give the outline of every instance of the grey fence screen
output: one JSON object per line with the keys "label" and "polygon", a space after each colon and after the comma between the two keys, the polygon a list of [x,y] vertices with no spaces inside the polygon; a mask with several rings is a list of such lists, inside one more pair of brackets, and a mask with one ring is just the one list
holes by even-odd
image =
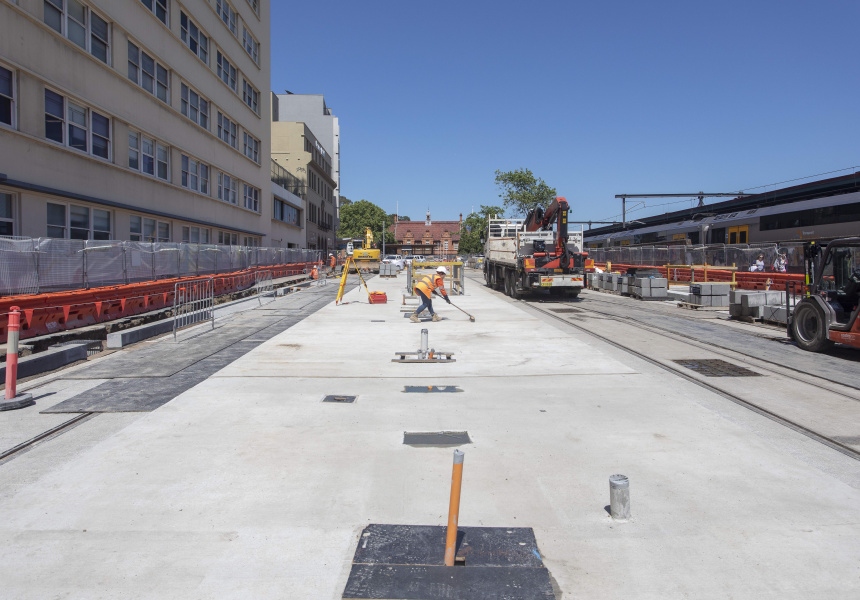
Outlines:
{"label": "grey fence screen", "polygon": [[731,267],[739,271],[747,271],[758,270],[759,262],[764,265],[764,271],[778,270],[777,258],[780,254],[785,255],[785,268],[787,272],[803,273],[804,263],[802,241],[779,244],[725,245],[691,246],[686,245],[664,246],[650,246],[595,248],[587,250],[589,257],[599,263],[611,262],[615,264],[660,266],[671,265],[722,267]]}
{"label": "grey fence screen", "polygon": [[250,268],[316,262],[323,260],[321,251],[313,250],[178,243],[150,243],[115,241],[73,240],[45,238],[0,238],[0,295],[32,294],[124,284],[178,277],[194,277],[239,271]]}

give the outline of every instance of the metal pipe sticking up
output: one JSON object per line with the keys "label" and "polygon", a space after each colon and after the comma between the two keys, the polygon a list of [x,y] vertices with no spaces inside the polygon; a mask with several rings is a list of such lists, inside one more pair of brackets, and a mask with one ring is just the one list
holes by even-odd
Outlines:
{"label": "metal pipe sticking up", "polygon": [[428,329],[421,329],[421,346],[419,350],[419,355],[422,360],[427,358],[428,354],[429,341],[428,340]]}
{"label": "metal pipe sticking up", "polygon": [[455,560],[457,533],[458,529],[460,497],[462,478],[462,473],[464,457],[464,453],[458,449],[454,451],[452,477],[446,540],[445,559],[445,565],[450,567],[454,566]]}

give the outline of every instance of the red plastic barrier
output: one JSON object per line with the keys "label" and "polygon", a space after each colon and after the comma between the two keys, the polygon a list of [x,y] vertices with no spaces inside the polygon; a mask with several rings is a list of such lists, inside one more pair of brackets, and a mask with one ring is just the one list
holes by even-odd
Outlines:
{"label": "red plastic barrier", "polygon": [[[5,343],[8,329],[8,314],[12,306],[20,306],[23,318],[21,325],[20,338],[24,339],[118,319],[172,306],[175,283],[199,279],[204,276],[175,278],[124,285],[32,295],[6,296],[0,299],[0,343]],[[243,271],[212,276],[215,283],[215,295],[219,296],[250,288],[255,284],[257,272],[271,272],[273,279],[304,273],[313,263],[297,263],[268,267],[257,267]]]}
{"label": "red plastic barrier", "polygon": [[[628,268],[656,270],[669,279],[670,284],[676,282],[690,282],[692,277],[698,282],[733,282],[733,271],[716,268],[698,268],[633,265],[610,263],[614,272],[626,272]],[[790,287],[793,282],[799,294],[804,284],[804,275],[793,273],[758,272],[734,271],[735,289],[760,290],[785,290],[786,284]],[[595,263],[601,268],[605,268],[605,263]]]}

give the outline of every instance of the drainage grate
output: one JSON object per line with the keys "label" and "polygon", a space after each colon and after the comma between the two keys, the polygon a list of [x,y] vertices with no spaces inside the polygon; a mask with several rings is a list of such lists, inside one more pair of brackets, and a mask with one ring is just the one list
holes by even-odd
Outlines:
{"label": "drainage grate", "polygon": [[760,374],[743,367],[718,359],[678,359],[673,361],[702,375],[709,377],[746,377],[761,376]]}
{"label": "drainage grate", "polygon": [[323,400],[323,402],[344,403],[352,403],[356,400],[357,396],[353,395],[352,396],[344,395],[327,395]]}
{"label": "drainage grate", "polygon": [[463,390],[456,386],[404,386],[404,393],[449,393],[462,392]]}
{"label": "drainage grate", "polygon": [[372,320],[369,322],[387,322],[384,320]]}
{"label": "drainage grate", "polygon": [[102,346],[103,342],[100,340],[72,340],[74,341],[62,342],[50,346],[53,347],[81,344],[83,343],[87,344],[87,355],[88,357],[102,352]]}
{"label": "drainage grate", "polygon": [[452,446],[472,443],[467,432],[441,431],[443,432],[404,432],[403,444],[407,445],[428,446]]}
{"label": "drainage grate", "polygon": [[549,309],[556,313],[563,314],[573,313],[577,313],[581,312],[581,309],[573,308],[559,308],[555,309]]}

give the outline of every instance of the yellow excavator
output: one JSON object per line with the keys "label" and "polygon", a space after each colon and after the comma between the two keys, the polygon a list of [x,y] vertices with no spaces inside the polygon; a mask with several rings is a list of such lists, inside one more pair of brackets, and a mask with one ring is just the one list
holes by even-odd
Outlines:
{"label": "yellow excavator", "polygon": [[381,250],[372,248],[373,240],[373,235],[370,227],[367,227],[366,230],[363,248],[359,249],[354,249],[352,257],[356,268],[364,272],[370,272],[379,273],[379,269],[381,254]]}

